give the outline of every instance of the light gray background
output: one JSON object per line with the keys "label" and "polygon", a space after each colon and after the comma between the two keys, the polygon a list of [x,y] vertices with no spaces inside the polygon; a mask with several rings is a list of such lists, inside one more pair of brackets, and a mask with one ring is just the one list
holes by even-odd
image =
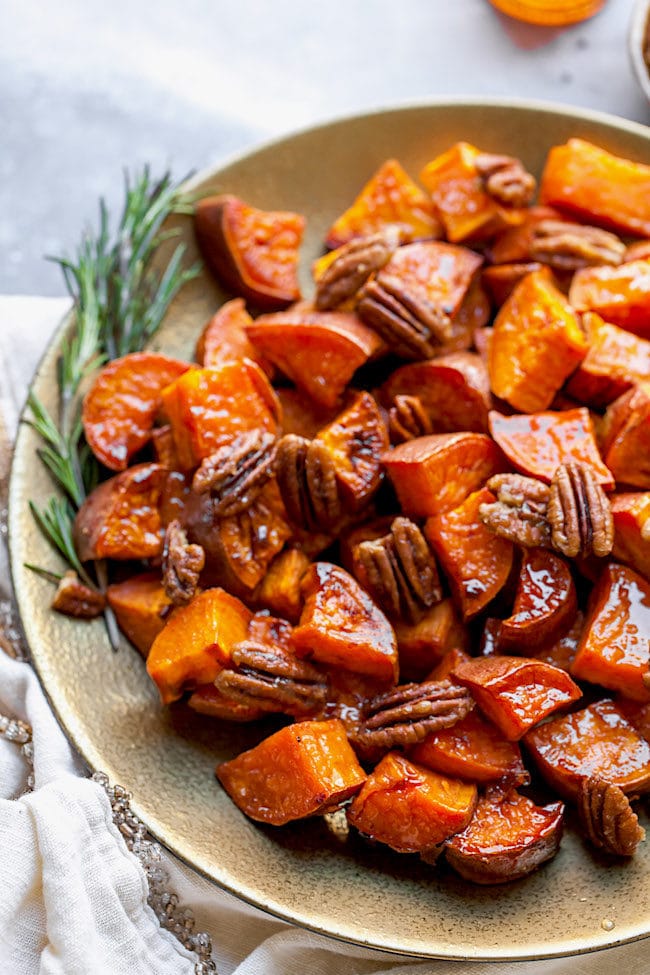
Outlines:
{"label": "light gray background", "polygon": [[[63,294],[60,272],[42,256],[72,251],[84,226],[95,220],[98,197],[103,194],[114,208],[122,198],[122,171],[149,161],[157,174],[170,165],[177,178],[265,139],[340,114],[439,95],[504,95],[539,98],[601,109],[644,122],[650,121],[650,109],[635,82],[627,55],[627,32],[635,0],[610,0],[598,17],[562,32],[520,27],[517,45],[511,36],[512,26],[483,0],[291,0],[54,0],[0,0],[0,293]],[[539,45],[525,50],[523,41]]]}

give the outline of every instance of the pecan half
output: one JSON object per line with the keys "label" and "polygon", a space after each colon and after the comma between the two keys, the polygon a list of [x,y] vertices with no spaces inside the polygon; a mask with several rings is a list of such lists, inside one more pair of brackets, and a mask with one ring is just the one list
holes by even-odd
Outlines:
{"label": "pecan half", "polygon": [[617,235],[592,226],[583,225],[567,221],[543,220],[533,227],[530,256],[534,260],[540,261],[560,270],[574,270],[588,266],[601,265],[618,265],[623,261],[627,248]]}
{"label": "pecan half", "polygon": [[390,533],[378,539],[361,542],[356,549],[356,554],[365,575],[370,594],[389,616],[416,622],[422,615],[424,610],[438,602],[443,597],[435,558],[424,536],[418,526],[406,517],[397,517],[392,523]]}
{"label": "pecan half", "polygon": [[226,669],[220,672],[215,681],[217,689],[234,700],[255,706],[264,711],[300,716],[316,711],[326,705],[327,687],[325,676],[308,662],[299,660],[282,647],[251,640],[240,642],[233,650],[231,661],[233,669]]}
{"label": "pecan half", "polygon": [[405,747],[421,740],[433,731],[452,726],[465,717],[475,704],[468,690],[446,679],[441,681],[431,681],[402,685],[389,692],[377,696],[368,704],[357,738],[364,747],[390,749],[397,746]]}
{"label": "pecan half", "polygon": [[60,579],[51,607],[59,613],[81,619],[92,619],[100,615],[104,610],[106,603],[104,594],[82,583],[74,570],[68,570]]}
{"label": "pecan half", "polygon": [[551,532],[547,517],[547,507],[549,495],[549,487],[539,480],[518,474],[505,473],[493,476],[487,483],[487,488],[496,495],[497,501],[481,504],[479,508],[479,518],[494,533],[515,543],[527,547],[550,547]]}
{"label": "pecan half", "polygon": [[389,410],[389,416],[388,425],[391,443],[396,444],[433,433],[433,426],[418,396],[404,395],[397,395],[394,400]]}
{"label": "pecan half", "polygon": [[558,466],[550,486],[547,515],[551,528],[551,545],[567,557],[595,555],[601,557],[608,555],[612,549],[614,537],[613,519],[609,500],[589,466],[576,461]]}
{"label": "pecan half", "polygon": [[343,508],[336,473],[335,465],[325,444],[318,440],[310,440],[290,433],[282,438],[277,444],[276,468],[277,482],[288,516],[293,523],[312,531],[325,530],[336,526],[342,518]]}
{"label": "pecan half", "polygon": [[205,553],[201,545],[188,543],[187,536],[179,521],[174,519],[167,527],[165,535],[162,564],[163,572],[163,585],[166,595],[174,605],[185,605],[190,602],[196,593],[199,577],[205,563]]}
{"label": "pecan half", "polygon": [[535,178],[526,170],[520,160],[510,156],[485,153],[480,153],[475,160],[475,165],[477,172],[481,178],[486,192],[495,200],[502,205],[510,207],[523,207],[529,205],[535,192],[536,186]]}
{"label": "pecan half", "polygon": [[632,856],[636,850],[638,845],[645,837],[645,830],[641,827],[626,795],[619,787],[597,776],[590,776],[582,781],[578,799],[578,813],[588,838],[593,844],[609,853],[620,856]]}
{"label": "pecan half", "polygon": [[230,516],[248,508],[274,473],[276,450],[276,437],[271,433],[261,430],[253,430],[239,435],[235,440],[204,459],[194,475],[192,486],[195,493],[210,494],[214,500],[214,514],[220,517]]}
{"label": "pecan half", "polygon": [[372,274],[383,268],[401,242],[402,235],[399,228],[389,227],[383,231],[367,236],[354,239],[340,248],[336,257],[327,267],[316,284],[315,305],[318,310],[327,310],[335,308],[348,299],[354,296]]}
{"label": "pecan half", "polygon": [[451,319],[443,309],[428,308],[414,300],[404,288],[396,275],[380,272],[377,276],[366,283],[360,292],[357,310],[361,318],[378,333],[395,353],[405,358],[416,360],[430,358],[434,355],[437,346],[451,337]]}

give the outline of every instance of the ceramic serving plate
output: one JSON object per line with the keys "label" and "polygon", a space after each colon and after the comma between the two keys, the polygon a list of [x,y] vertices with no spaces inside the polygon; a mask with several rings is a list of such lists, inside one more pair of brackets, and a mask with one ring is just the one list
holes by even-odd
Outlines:
{"label": "ceramic serving plate", "polygon": [[[242,816],[214,779],[214,764],[256,743],[270,728],[230,726],[193,714],[181,704],[163,710],[139,655],[126,643],[116,655],[110,651],[101,622],[77,623],[49,611],[50,585],[23,567],[24,561],[56,568],[56,558],[31,521],[28,498],[43,504],[52,488],[37,455],[35,434],[23,424],[17,442],[11,485],[10,528],[13,579],[25,632],[40,679],[64,730],[92,769],[101,769],[132,792],[134,809],[162,844],[214,882],[269,913],[345,941],[414,956],[459,959],[514,960],[585,952],[641,938],[650,933],[650,849],[644,849],[627,865],[607,864],[569,829],[558,857],[526,880],[486,890],[465,883],[443,867],[438,869],[346,836],[321,818],[278,829],[260,827]],[[447,101],[381,111],[330,123],[270,144],[192,180],[192,191],[231,192],[262,208],[295,210],[308,216],[308,230],[303,250],[302,281],[308,295],[310,261],[319,253],[324,232],[382,161],[394,155],[414,177],[426,162],[457,140],[466,139],[490,151],[512,153],[538,174],[549,146],[578,135],[619,153],[650,164],[650,129],[604,116],[540,104]],[[155,346],[172,354],[190,356],[199,330],[225,297],[207,275],[190,284],[176,300]],[[52,408],[55,398],[55,360],[69,324],[64,322],[34,377],[35,392]],[[190,220],[178,218],[192,256],[195,252]]]}

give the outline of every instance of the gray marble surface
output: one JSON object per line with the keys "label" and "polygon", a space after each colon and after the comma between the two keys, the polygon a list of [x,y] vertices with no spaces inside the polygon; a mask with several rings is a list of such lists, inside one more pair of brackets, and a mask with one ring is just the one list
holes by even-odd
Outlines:
{"label": "gray marble surface", "polygon": [[110,4],[89,0],[0,0],[0,293],[55,295],[64,293],[59,270],[42,256],[72,251],[84,226],[95,220],[99,195],[116,207],[122,196],[122,171],[149,162],[157,173],[169,165],[177,176],[215,162],[265,139],[343,113],[449,94],[532,97],[596,108],[649,123],[650,109],[635,82],[627,53],[627,31],[635,0],[610,0],[598,17],[562,32],[522,27],[513,37],[514,23],[496,13],[485,0],[331,0],[317,5],[295,0],[111,0]]}

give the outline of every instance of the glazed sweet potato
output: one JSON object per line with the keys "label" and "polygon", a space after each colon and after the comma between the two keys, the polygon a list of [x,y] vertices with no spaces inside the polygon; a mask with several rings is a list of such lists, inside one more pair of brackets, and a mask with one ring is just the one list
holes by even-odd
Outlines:
{"label": "glazed sweet potato", "polygon": [[393,624],[398,648],[400,673],[403,681],[423,680],[429,673],[434,665],[453,648],[469,648],[469,633],[461,621],[451,599],[447,597],[430,608],[417,623],[411,624],[398,620]]}
{"label": "glazed sweet potato", "polygon": [[571,673],[571,669],[584,628],[585,620],[583,612],[578,611],[571,627],[563,636],[556,640],[539,648],[530,650],[529,653],[536,658]]}
{"label": "glazed sweet potato", "polygon": [[306,554],[299,548],[289,548],[279,553],[270,563],[257,591],[257,599],[263,606],[295,623],[299,620],[304,602],[301,586],[301,581],[309,567],[310,561]]}
{"label": "glazed sweet potato", "polygon": [[548,206],[532,206],[525,210],[520,221],[514,226],[508,227],[498,234],[489,244],[487,252],[488,258],[494,266],[519,264],[531,261],[531,252],[537,226],[546,221],[558,221],[564,219],[559,210]]}
{"label": "glazed sweet potato", "polygon": [[199,686],[188,698],[188,706],[197,712],[224,721],[244,723],[261,719],[266,714],[263,710],[252,705],[231,699],[219,691],[213,683]]}
{"label": "glazed sweet potato", "polygon": [[636,383],[642,382],[650,376],[650,342],[604,320],[596,313],[588,312],[582,315],[582,327],[585,331],[588,347],[586,356],[567,384],[566,389],[569,394],[579,401],[594,407],[606,406]]}
{"label": "glazed sweet potato", "polygon": [[246,327],[253,321],[242,298],[236,298],[223,304],[207,323],[200,336],[195,349],[195,357],[201,366],[208,368],[217,367],[227,361],[249,359],[256,362],[272,380],[274,373],[274,367],[262,357],[258,357],[246,333]]}
{"label": "glazed sweet potato", "polygon": [[283,435],[294,434],[310,440],[315,438],[318,432],[334,420],[340,411],[340,404],[327,408],[320,406],[308,395],[302,390],[292,387],[281,387],[275,390],[281,407]]}
{"label": "glazed sweet potato", "polygon": [[335,466],[338,485],[348,511],[358,511],[366,504],[379,487],[382,475],[380,457],[388,447],[388,435],[385,422],[373,397],[368,392],[360,392],[352,395],[345,409],[329,424],[318,433],[315,439],[324,444]]}
{"label": "glazed sweet potato", "polygon": [[164,629],[166,616],[172,608],[171,602],[165,593],[159,573],[144,573],[108,586],[106,594],[108,603],[114,613],[120,629],[145,658],[157,636]]}
{"label": "glazed sweet potato", "polygon": [[611,505],[615,533],[612,554],[616,559],[629,565],[647,579],[650,580],[650,492],[620,493],[612,496]]}
{"label": "glazed sweet potato", "polygon": [[492,782],[508,777],[510,781],[524,783],[530,778],[523,765],[520,749],[517,743],[505,739],[495,725],[484,719],[475,709],[452,727],[433,732],[411,749],[408,755],[417,763],[445,775],[480,784]]}
{"label": "glazed sweet potato", "polygon": [[498,640],[499,650],[524,654],[557,640],[569,630],[575,620],[577,609],[576,588],[567,562],[561,556],[544,549],[532,548],[525,551],[515,598],[512,615],[500,623]]}
{"label": "glazed sweet potato", "polygon": [[579,270],[574,274],[569,293],[569,300],[573,308],[579,312],[593,311],[609,322],[646,339],[650,339],[650,262],[644,259],[622,264],[616,267],[590,267]]}
{"label": "glazed sweet potato", "polygon": [[495,306],[499,308],[508,300],[514,290],[523,279],[532,273],[541,271],[544,266],[537,262],[528,262],[524,263],[513,263],[494,265],[483,269],[481,279]]}
{"label": "glazed sweet potato", "polygon": [[601,447],[605,462],[618,482],[642,489],[650,489],[650,382],[644,382],[633,387],[614,401],[607,409],[601,429]]}

